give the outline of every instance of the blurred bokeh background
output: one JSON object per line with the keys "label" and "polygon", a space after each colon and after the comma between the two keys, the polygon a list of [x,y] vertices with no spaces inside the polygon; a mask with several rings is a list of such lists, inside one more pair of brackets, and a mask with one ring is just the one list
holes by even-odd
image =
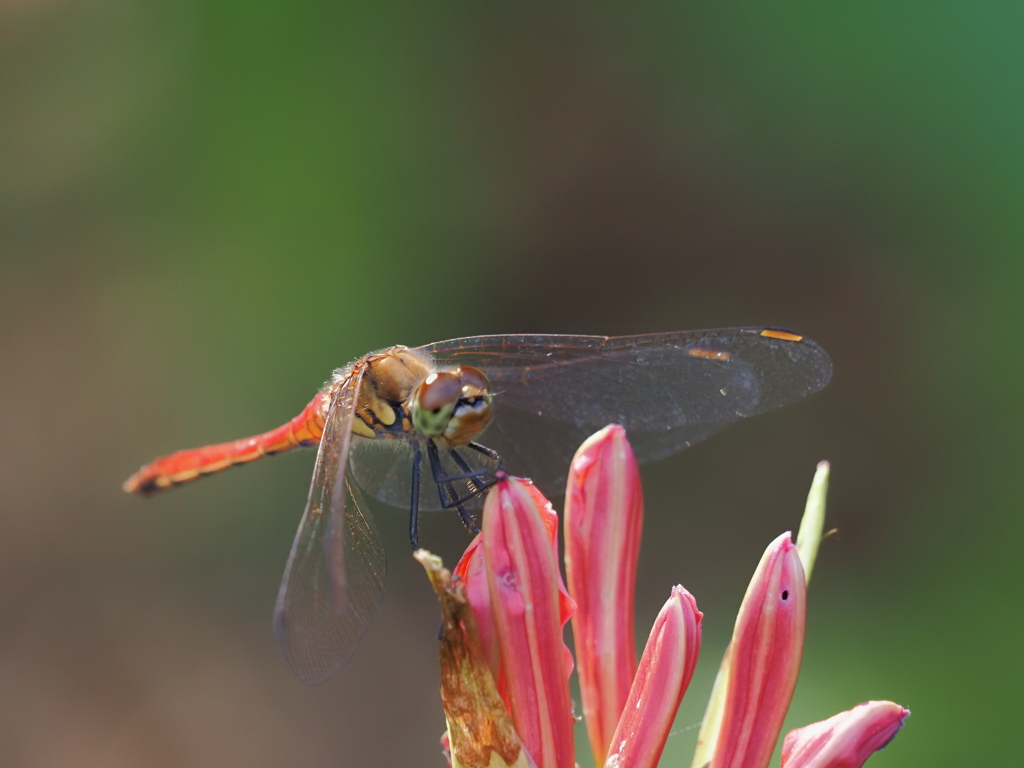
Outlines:
{"label": "blurred bokeh background", "polygon": [[[872,765],[1005,764],[1020,753],[1022,536],[1020,447],[1024,249],[1024,8],[1010,4],[933,3],[910,10],[885,3],[722,6],[596,4],[559,9],[502,3],[468,6],[289,3],[2,0],[0,25],[0,766],[444,765],[437,746],[444,724],[436,690],[436,604],[407,547],[402,511],[378,519],[390,557],[389,595],[354,662],[327,685],[310,691],[290,676],[269,623],[278,582],[305,497],[314,453],[282,456],[149,500],[125,496],[119,485],[138,465],[161,452],[260,432],[295,415],[334,367],[377,347],[498,331],[623,333],[750,324],[788,326],[818,339],[835,359],[834,383],[809,401],[732,428],[700,446],[644,470],[648,505],[637,620],[642,638],[673,583],[685,583],[706,613],[703,658],[662,764],[688,766],[708,689],[749,575],[770,538],[795,525],[817,460],[833,461],[828,538],[811,588],[808,645],[788,728],[824,718],[869,698],[891,698],[914,710],[906,730]],[[452,561],[467,539],[453,516],[426,520],[424,540]]]}

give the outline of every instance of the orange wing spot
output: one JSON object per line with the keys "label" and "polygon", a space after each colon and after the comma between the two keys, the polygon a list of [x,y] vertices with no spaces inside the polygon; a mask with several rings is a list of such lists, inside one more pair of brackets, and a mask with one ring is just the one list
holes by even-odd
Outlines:
{"label": "orange wing spot", "polygon": [[699,348],[688,349],[687,355],[693,357],[717,361],[728,361],[732,355],[727,351]]}
{"label": "orange wing spot", "polygon": [[801,341],[804,337],[790,332],[774,329],[763,329],[760,334],[762,337],[773,338],[781,340],[797,342]]}

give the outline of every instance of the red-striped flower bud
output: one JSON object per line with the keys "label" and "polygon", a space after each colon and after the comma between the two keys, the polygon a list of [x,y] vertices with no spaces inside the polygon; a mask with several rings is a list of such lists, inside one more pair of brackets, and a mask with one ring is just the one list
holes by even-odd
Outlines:
{"label": "red-striped flower bud", "polygon": [[870,755],[886,746],[897,735],[910,711],[890,701],[870,701],[822,721],[791,731],[786,737],[783,744],[781,764],[782,768],[860,768]]}
{"label": "red-striped flower bud", "polygon": [[542,511],[532,485],[516,479],[498,482],[490,491],[485,503],[482,539],[492,615],[496,629],[509,706],[516,732],[540,768],[574,768],[572,707],[568,684],[567,656],[562,636],[560,579],[556,552],[542,518]]}
{"label": "red-striped flower bud", "polygon": [[711,768],[765,768],[770,760],[796,684],[803,647],[805,625],[806,587],[803,568],[796,548],[787,532],[777,538],[767,549],[749,585],[738,615],[732,640],[724,658],[700,735],[694,765],[701,766],[710,763]]}
{"label": "red-striped flower bud", "polygon": [[622,426],[610,425],[586,440],[577,452],[569,470],[564,518],[566,579],[577,608],[572,621],[583,709],[596,765],[603,764],[637,670],[634,634],[634,596],[643,514],[643,500],[638,466]]}
{"label": "red-striped flower bud", "polygon": [[[486,576],[485,557],[482,537],[478,535],[470,544],[452,574],[461,582],[468,602],[476,617],[482,649],[489,664],[498,689],[505,702],[509,704],[497,635]],[[531,497],[544,525],[552,551],[557,559],[558,545],[558,517],[550,503],[537,488],[527,481],[519,481]],[[573,615],[575,605],[559,575],[558,579],[560,622],[564,626]],[[563,646],[566,662],[566,675],[572,674],[573,660],[568,648]]]}
{"label": "red-striped flower bud", "polygon": [[700,647],[702,616],[692,595],[677,585],[655,621],[623,710],[613,735],[605,765],[617,768],[656,768],[678,709],[695,669]]}

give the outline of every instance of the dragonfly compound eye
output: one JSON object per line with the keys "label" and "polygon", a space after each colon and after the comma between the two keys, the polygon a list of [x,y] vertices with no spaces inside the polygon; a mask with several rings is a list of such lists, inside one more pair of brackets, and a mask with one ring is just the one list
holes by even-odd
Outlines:
{"label": "dragonfly compound eye", "polygon": [[442,435],[445,442],[452,447],[464,445],[477,438],[492,418],[490,384],[483,372],[473,366],[461,366],[454,371],[461,383],[461,394]]}
{"label": "dragonfly compound eye", "polygon": [[426,437],[435,437],[444,432],[454,408],[462,393],[463,386],[459,376],[451,372],[438,372],[428,376],[418,388],[413,396],[410,409],[414,427]]}
{"label": "dragonfly compound eye", "polygon": [[461,380],[462,388],[462,398],[469,398],[481,396],[486,397],[490,395],[490,384],[485,374],[478,368],[471,366],[461,366],[454,371]]}

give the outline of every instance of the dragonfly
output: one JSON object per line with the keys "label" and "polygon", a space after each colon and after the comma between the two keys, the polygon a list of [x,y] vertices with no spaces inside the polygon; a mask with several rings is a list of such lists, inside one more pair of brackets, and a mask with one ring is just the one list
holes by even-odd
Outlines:
{"label": "dragonfly", "polygon": [[275,607],[274,626],[280,646],[295,675],[312,686],[325,682],[350,660],[383,600],[387,560],[368,507],[372,498],[410,510],[410,543],[417,548],[419,511],[456,508],[467,526],[476,531],[473,512],[490,486],[509,471],[529,477],[547,495],[562,495],[571,458],[584,438],[610,423],[622,424],[639,461],[654,461],[686,448],[738,420],[770,411],[816,392],[828,383],[833,369],[828,354],[812,339],[777,328],[746,327],[614,337],[575,335],[489,335],[452,339],[414,348],[396,346],[371,353],[337,370],[299,415],[278,428],[253,437],[169,454],[144,466],[124,483],[125,491],[144,494],[164,490],[240,464],[302,446],[319,447],[307,503],[290,552]]}

